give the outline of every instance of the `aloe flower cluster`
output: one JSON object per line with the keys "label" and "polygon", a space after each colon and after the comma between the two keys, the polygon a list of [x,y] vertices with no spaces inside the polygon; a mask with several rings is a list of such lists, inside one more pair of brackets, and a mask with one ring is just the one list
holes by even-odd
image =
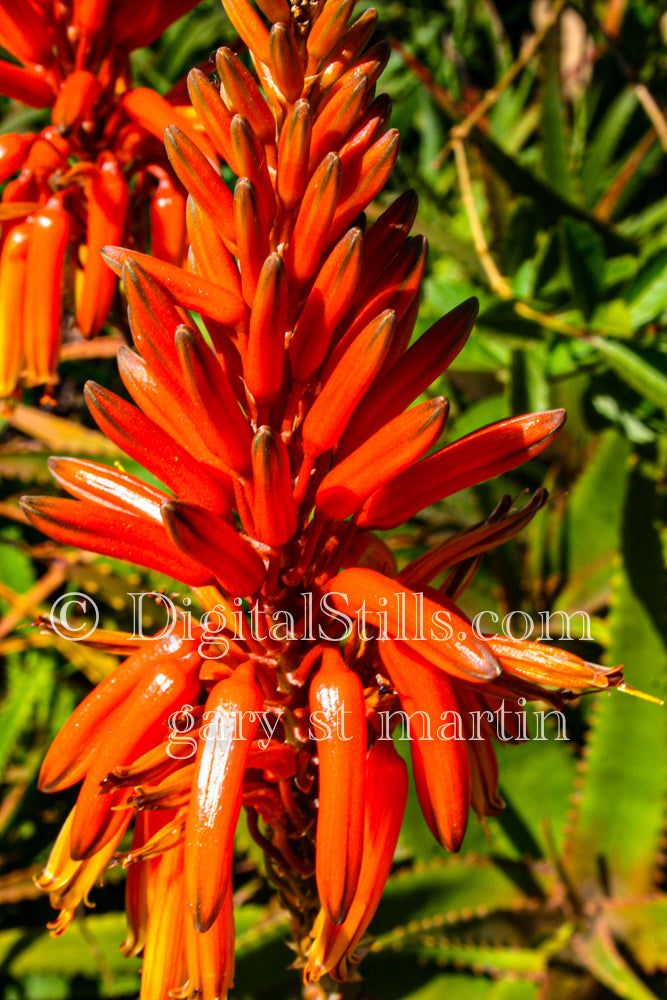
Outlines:
{"label": "aloe flower cluster", "polygon": [[[224,997],[234,977],[233,872],[234,833],[243,807],[250,833],[264,851],[267,875],[292,922],[294,946],[306,982],[347,979],[391,868],[408,794],[407,770],[390,737],[401,710],[411,718],[410,747],[415,787],[427,825],[446,850],[459,850],[471,809],[482,819],[501,810],[491,722],[499,706],[537,699],[559,705],[575,693],[617,685],[622,676],[540,643],[478,635],[458,603],[486,551],[515,535],[545,503],[542,489],[518,510],[506,497],[485,522],[445,540],[400,569],[378,532],[401,525],[428,505],[528,460],[547,446],[564,422],[562,410],[514,417],[439,447],[449,411],[446,398],[422,398],[466,342],[476,315],[474,300],[460,305],[411,343],[426,258],[425,240],[410,233],[417,206],[413,193],[402,195],[370,224],[363,214],[384,186],[398,156],[398,136],[388,125],[390,102],[374,90],[389,53],[384,43],[366,48],[377,19],[372,9],[352,19],[354,0],[291,5],[284,0],[226,0],[223,5],[249,52],[248,64],[228,48],[217,51],[217,82],[195,69],[189,76],[190,98],[214,157],[179,126],[168,127],[164,139],[172,168],[187,191],[188,259],[184,266],[111,245],[103,256],[124,285],[135,348],[119,351],[120,374],[135,405],[90,382],[85,389],[90,410],[102,431],[165,486],[159,489],[116,468],[67,458],[52,459],[53,476],[72,498],[26,498],[29,521],[58,541],[161,570],[189,586],[208,613],[197,625],[185,613],[172,633],[144,643],[122,635],[105,636],[110,648],[131,654],[81,704],[48,751],[39,781],[46,792],[84,783],[40,882],[60,913],[53,930],[59,934],[112,858],[127,866],[128,955],[143,953],[142,997]],[[463,719],[463,739],[435,737],[444,718]],[[231,189],[221,175],[223,162],[238,177]],[[482,726],[474,739],[468,727],[477,714]],[[131,824],[132,846],[117,853]]]}
{"label": "aloe flower cluster", "polygon": [[[150,88],[132,88],[129,55],[133,49],[151,44],[175,19],[194,6],[198,0],[179,0],[141,5],[125,0],[2,0],[0,7],[0,36],[3,47],[17,62],[0,61],[0,93],[33,108],[51,109],[51,123],[37,132],[9,132],[0,136],[0,183],[5,183],[0,211],[4,231],[0,259],[0,399],[11,397],[20,381],[26,385],[54,384],[63,326],[73,318],[80,334],[87,339],[98,334],[110,309],[117,284],[114,275],[104,265],[99,254],[103,244],[132,241],[157,256],[181,264],[185,256],[184,193],[169,168],[162,145],[165,125],[176,120],[188,134],[194,134],[190,112],[173,106]],[[207,152],[211,149],[204,139],[194,136]]]}

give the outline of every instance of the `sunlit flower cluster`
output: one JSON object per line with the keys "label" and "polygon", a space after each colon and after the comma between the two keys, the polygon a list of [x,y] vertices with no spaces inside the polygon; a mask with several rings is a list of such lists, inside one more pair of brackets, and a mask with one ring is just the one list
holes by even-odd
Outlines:
{"label": "sunlit flower cluster", "polygon": [[125,0],[111,4],[106,0],[22,0],[0,5],[0,33],[3,48],[17,61],[0,61],[0,93],[33,108],[51,109],[51,123],[37,132],[7,132],[0,137],[0,183],[6,182],[0,207],[3,228],[0,261],[0,399],[12,396],[20,380],[26,385],[54,384],[63,326],[73,321],[82,337],[91,338],[99,332],[111,307],[116,287],[116,279],[101,261],[100,250],[105,243],[130,242],[164,259],[181,264],[185,255],[184,193],[169,169],[161,142],[165,126],[177,120],[186,132],[194,134],[188,115],[148,88],[132,88],[129,55],[132,50],[152,43],[170,23],[196,4],[197,0],[171,0],[167,3],[138,5]]}
{"label": "sunlit flower cluster", "polygon": [[[398,156],[398,135],[388,127],[389,101],[374,90],[389,53],[384,43],[367,48],[377,17],[372,9],[351,20],[355,0],[295,4],[274,0],[224,0],[225,9],[250,53],[249,63],[224,47],[217,52],[217,82],[195,69],[188,78],[191,99],[216,162],[181,127],[166,128],[166,147],[172,167],[187,191],[188,262],[185,268],[130,249],[107,247],[103,254],[126,291],[135,350],[120,349],[119,371],[135,406],[94,383],[85,388],[90,410],[101,430],[164,485],[160,489],[120,470],[75,459],[53,459],[52,474],[72,498],[29,498],[23,504],[29,519],[56,540],[160,570],[190,586],[209,615],[208,628],[183,618],[173,633],[146,643],[110,636],[110,648],[131,654],[80,706],[53,743],[41,772],[40,787],[51,792],[84,783],[41,882],[61,914],[54,929],[62,931],[133,823],[132,845],[119,856],[128,869],[126,954],[143,953],[142,997],[225,996],[233,977],[233,858],[235,830],[243,807],[251,835],[264,851],[267,875],[292,921],[295,949],[306,981],[346,980],[389,874],[408,795],[407,767],[382,727],[400,709],[414,719],[410,742],[414,782],[426,823],[445,849],[459,850],[472,807],[481,819],[501,810],[491,724],[474,741],[427,737],[449,713],[486,719],[503,703],[537,698],[558,705],[574,693],[617,685],[622,677],[535,642],[479,637],[458,603],[486,551],[517,534],[545,503],[543,490],[518,509],[506,497],[483,523],[444,541],[400,568],[379,531],[395,528],[432,503],[523,463],[546,448],[564,421],[562,410],[514,417],[440,447],[448,413],[447,399],[423,396],[463,347],[476,316],[476,302],[463,303],[411,343],[426,260],[425,239],[409,235],[417,207],[413,193],[403,194],[371,223],[363,214],[384,186]],[[173,732],[187,733],[193,753],[173,753]],[[253,629],[238,628],[252,606],[260,608]],[[224,162],[238,178],[231,190],[220,172]],[[282,635],[275,625],[288,615],[295,632]],[[354,624],[344,636],[342,613]]]}

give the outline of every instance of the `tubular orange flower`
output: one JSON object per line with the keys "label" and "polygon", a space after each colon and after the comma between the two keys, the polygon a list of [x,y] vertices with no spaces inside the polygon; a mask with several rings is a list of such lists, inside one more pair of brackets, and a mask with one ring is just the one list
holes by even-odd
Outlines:
{"label": "tubular orange flower", "polygon": [[[389,104],[374,88],[389,53],[383,44],[363,53],[377,16],[369,10],[350,23],[355,0],[329,0],[291,6],[280,0],[223,0],[227,13],[251,52],[252,72],[228,49],[218,54],[222,93],[198,70],[189,75],[189,90],[202,129],[168,128],[169,155],[188,194],[186,221],[190,249],[184,266],[116,246],[104,250],[112,270],[124,276],[135,351],[122,350],[119,364],[134,405],[91,383],[85,395],[100,430],[165,484],[160,490],[96,463],[57,459],[52,471],[74,499],[27,498],[23,506],[30,521],[60,541],[160,568],[197,589],[208,623],[189,633],[183,620],[174,635],[136,651],[84,702],[48,753],[40,782],[48,789],[84,779],[64,860],[97,856],[135,815],[128,885],[128,954],[144,949],[143,995],[224,997],[233,977],[232,863],[235,826],[242,806],[282,905],[290,914],[297,958],[307,980],[347,977],[391,867],[406,798],[406,770],[390,742],[402,709],[410,718],[413,771],[423,814],[435,837],[451,851],[461,845],[471,806],[482,819],[502,809],[490,725],[473,737],[473,720],[526,697],[560,704],[581,691],[617,686],[623,675],[535,643],[480,636],[458,604],[485,551],[513,536],[546,502],[542,489],[519,511],[506,497],[483,523],[447,539],[399,570],[391,550],[372,529],[396,525],[430,503],[511,469],[543,451],[563,424],[563,411],[515,416],[437,449],[449,412],[446,398],[418,400],[465,344],[478,308],[473,299],[456,308],[410,345],[426,258],[425,240],[410,236],[417,198],[401,195],[368,229],[361,214],[384,185],[398,153],[398,136],[388,128]],[[125,101],[139,122],[164,124],[162,104],[137,94]],[[237,176],[233,195],[223,180],[213,149]],[[20,239],[5,254],[21,275]],[[157,29],[158,12],[144,15],[144,36]],[[459,739],[432,733],[451,722]],[[108,636],[114,651],[128,641]]]}

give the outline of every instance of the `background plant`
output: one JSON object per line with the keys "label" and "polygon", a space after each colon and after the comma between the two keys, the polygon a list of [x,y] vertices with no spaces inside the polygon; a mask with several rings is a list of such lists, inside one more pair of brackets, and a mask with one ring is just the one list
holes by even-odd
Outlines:
{"label": "background plant", "polygon": [[[439,391],[457,403],[448,438],[513,413],[565,405],[570,416],[547,471],[552,503],[517,545],[504,547],[487,560],[470,594],[479,610],[584,610],[591,613],[596,644],[567,645],[590,658],[625,663],[630,683],[658,696],[664,689],[664,429],[667,377],[662,333],[667,302],[667,200],[665,196],[665,48],[658,3],[551,5],[534,25],[525,4],[505,4],[501,13],[485,2],[380,6],[382,34],[395,40],[387,78],[403,143],[396,185],[417,187],[422,205],[415,229],[430,236],[430,268],[421,323],[426,325],[471,293],[481,298],[481,322]],[[384,997],[467,997],[662,996],[666,926],[660,855],[667,784],[664,713],[653,706],[615,696],[571,711],[569,746],[551,740],[504,753],[501,768],[507,811],[488,823],[491,847],[480,828],[470,831],[461,858],[438,862],[416,819],[405,831],[395,880],[372,929],[379,936],[365,962],[367,992]],[[109,668],[104,655],[56,648],[36,631],[16,630],[65,587],[99,594],[106,625],[123,628],[125,592],[179,585],[46,543],[17,519],[17,494],[44,491],[46,455],[53,451],[111,458],[110,446],[89,428],[79,392],[86,377],[114,384],[113,365],[73,362],[66,369],[55,414],[27,404],[15,411],[5,431],[0,461],[3,483],[2,596],[6,689],[0,737],[6,796],[0,819],[7,873],[0,884],[6,928],[0,944],[8,996],[133,995],[137,981],[114,951],[120,938],[120,893],[96,893],[99,909],[56,944],[39,936],[49,913],[30,883],[68,806],[38,797],[33,782],[45,746],[81,694]],[[239,996],[276,995],[261,970],[287,966],[279,915],[267,907],[250,840],[239,838],[239,871],[245,878],[240,911]],[[417,523],[423,545],[482,517],[498,497],[542,482],[545,468],[537,466],[443,502]],[[171,29],[171,37],[136,58],[165,92],[186,66],[165,56],[187,45],[196,62],[225,35],[217,13],[216,34],[194,53],[195,26],[208,24],[205,6]],[[284,993],[299,992],[293,973],[285,972]],[[406,537],[396,532],[390,544],[405,555]],[[484,99],[493,85],[501,90],[497,100]],[[465,124],[482,101],[483,116]]]}

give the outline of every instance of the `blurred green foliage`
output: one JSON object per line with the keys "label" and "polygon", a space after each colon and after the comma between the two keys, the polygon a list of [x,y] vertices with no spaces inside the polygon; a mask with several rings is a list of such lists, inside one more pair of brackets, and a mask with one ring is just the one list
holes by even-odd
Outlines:
{"label": "blurred green foliage", "polygon": [[[539,611],[587,612],[595,641],[571,641],[567,647],[589,659],[626,665],[627,683],[657,697],[665,696],[667,672],[664,581],[667,378],[667,124],[667,18],[660,0],[576,0],[572,3],[476,0],[380,1],[380,32],[394,47],[383,85],[394,101],[393,123],[403,135],[399,166],[381,202],[412,186],[421,196],[417,229],[430,237],[430,261],[418,331],[466,297],[477,294],[482,307],[476,333],[432,394],[447,393],[452,403],[448,440],[512,414],[562,405],[569,411],[565,431],[539,462],[441,503],[389,538],[400,556],[485,518],[499,497],[546,484],[552,500],[520,539],[487,556],[464,602],[468,612],[524,610],[539,624]],[[504,814],[470,830],[460,857],[446,857],[431,839],[415,801],[410,800],[394,874],[372,928],[362,986],[353,984],[349,994],[395,1000],[533,1000],[666,998],[667,914],[662,847],[667,786],[667,713],[654,704],[612,692],[568,709],[568,741],[549,740],[499,749]],[[139,962],[122,959],[116,949],[124,935],[122,881],[113,870],[93,898],[97,908],[55,942],[42,930],[51,912],[32,884],[72,800],[38,794],[34,783],[44,749],[76,703],[114,660],[25,627],[67,588],[95,596],[105,628],[129,625],[126,592],[181,586],[110,560],[61,551],[24,526],[16,514],[19,494],[50,490],[45,457],[55,451],[114,459],[84,411],[81,390],[87,376],[122,392],[112,361],[65,362],[56,413],[69,423],[36,420],[37,396],[4,426],[0,443],[0,650],[5,661],[0,727],[3,804],[0,810],[0,976],[3,1000],[24,1000],[137,995]],[[256,851],[238,834],[248,901],[236,908],[239,938],[236,998],[298,997],[301,989],[283,942],[285,923],[269,906]],[[167,94],[192,64],[207,65],[217,45],[233,36],[217,4],[206,0],[155,45],[133,57],[139,80]],[[5,129],[21,127],[38,115],[5,104]],[[485,97],[484,114],[469,120]]]}

